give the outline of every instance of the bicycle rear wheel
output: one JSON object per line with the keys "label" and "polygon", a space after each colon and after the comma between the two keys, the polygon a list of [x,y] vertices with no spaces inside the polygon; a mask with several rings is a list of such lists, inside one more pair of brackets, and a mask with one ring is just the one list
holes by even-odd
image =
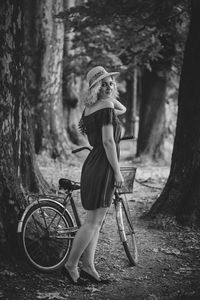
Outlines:
{"label": "bicycle rear wheel", "polygon": [[120,238],[124,248],[126,254],[129,261],[132,266],[136,265],[138,261],[138,254],[135,235],[133,224],[129,207],[127,199],[125,195],[121,195],[116,207],[116,217]]}
{"label": "bicycle rear wheel", "polygon": [[74,234],[70,229],[74,227],[74,225],[70,215],[58,204],[54,202],[46,200],[42,200],[31,207],[28,211],[24,219],[22,230],[20,238],[22,247],[26,257],[29,263],[37,269],[44,272],[47,272],[55,270],[62,266],[66,260],[69,253],[71,249],[72,241]]}

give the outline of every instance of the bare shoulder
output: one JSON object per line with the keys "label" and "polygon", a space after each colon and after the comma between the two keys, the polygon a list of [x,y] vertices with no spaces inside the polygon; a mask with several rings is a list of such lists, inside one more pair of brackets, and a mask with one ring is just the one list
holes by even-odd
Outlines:
{"label": "bare shoulder", "polygon": [[85,114],[86,116],[91,114],[97,111],[101,110],[105,108],[113,108],[114,110],[114,105],[111,101],[105,100],[104,100],[99,103],[97,104],[99,105],[93,105],[93,106],[88,108],[87,106],[85,109]]}
{"label": "bare shoulder", "polygon": [[110,98],[106,99],[105,99],[101,101],[101,108],[114,108],[114,104]]}

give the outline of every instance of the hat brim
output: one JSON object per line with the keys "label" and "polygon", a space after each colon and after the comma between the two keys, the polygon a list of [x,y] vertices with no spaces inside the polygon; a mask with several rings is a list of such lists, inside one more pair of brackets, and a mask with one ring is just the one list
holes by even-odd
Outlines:
{"label": "hat brim", "polygon": [[120,74],[119,72],[109,72],[111,73],[107,73],[102,75],[92,83],[89,87],[89,88],[93,87],[96,83],[105,78],[111,76],[116,76]]}

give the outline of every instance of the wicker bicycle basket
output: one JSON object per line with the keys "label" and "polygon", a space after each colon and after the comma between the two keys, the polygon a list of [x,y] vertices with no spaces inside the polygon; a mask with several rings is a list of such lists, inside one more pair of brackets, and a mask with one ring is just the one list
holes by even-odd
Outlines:
{"label": "wicker bicycle basket", "polygon": [[120,188],[120,193],[132,193],[133,191],[133,185],[135,177],[136,171],[136,167],[130,166],[121,166],[120,169],[124,179],[124,184],[122,188]]}

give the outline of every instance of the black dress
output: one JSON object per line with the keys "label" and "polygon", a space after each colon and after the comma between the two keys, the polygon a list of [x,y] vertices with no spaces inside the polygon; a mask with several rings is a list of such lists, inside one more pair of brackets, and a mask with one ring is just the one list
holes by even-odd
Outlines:
{"label": "black dress", "polygon": [[103,145],[102,138],[102,126],[105,125],[112,124],[114,129],[114,140],[115,140],[118,158],[119,160],[119,151],[120,153],[119,145],[121,134],[121,129],[119,121],[115,113],[113,108],[103,108],[87,116],[83,115],[80,122],[80,125],[82,132],[86,133],[90,144],[93,148],[86,159],[83,165],[81,176],[81,199],[83,207],[87,210],[94,210],[101,207],[109,207],[111,203],[114,187],[114,173],[112,168],[107,158],[105,150]]}

